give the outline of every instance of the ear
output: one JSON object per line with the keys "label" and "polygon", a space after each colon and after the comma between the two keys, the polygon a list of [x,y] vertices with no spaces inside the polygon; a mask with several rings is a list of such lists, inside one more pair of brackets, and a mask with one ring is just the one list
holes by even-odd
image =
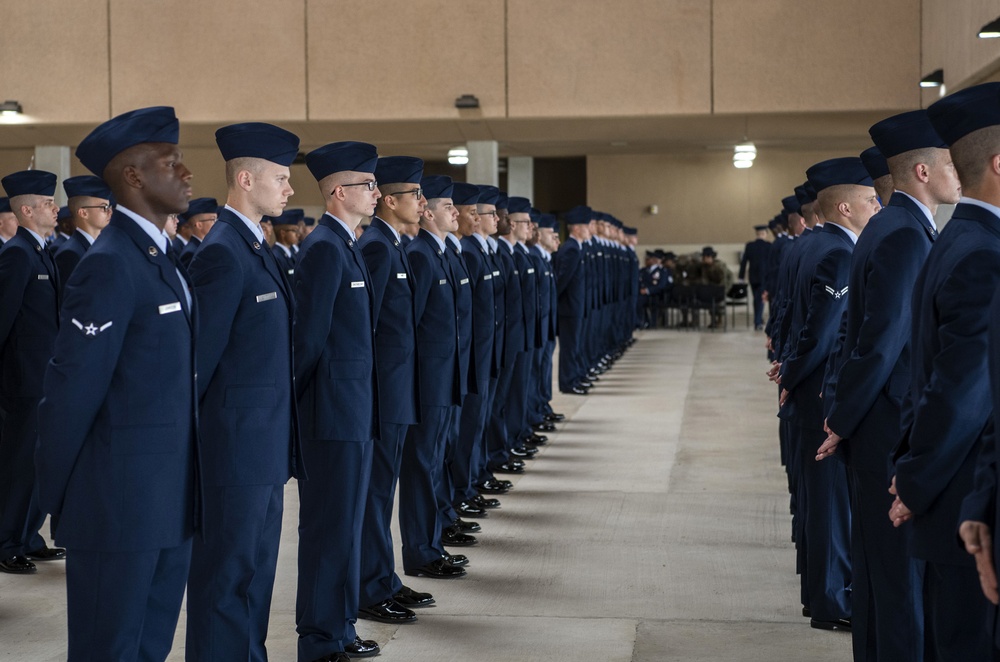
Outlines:
{"label": "ear", "polygon": [[126,165],[122,172],[123,180],[127,185],[133,188],[139,189],[143,188],[142,177],[138,169],[132,165]]}
{"label": "ear", "polygon": [[243,190],[248,191],[252,188],[253,182],[253,176],[251,172],[247,170],[241,170],[237,175],[237,183]]}
{"label": "ear", "polygon": [[852,215],[852,211],[849,203],[845,201],[846,202],[841,202],[837,205],[837,209],[840,214],[846,217],[850,217]]}
{"label": "ear", "polygon": [[925,184],[929,182],[929,169],[926,163],[919,163],[915,166],[914,171],[915,175],[918,181]]}
{"label": "ear", "polygon": [[1000,175],[1000,154],[992,155],[991,164],[992,172],[997,175]]}

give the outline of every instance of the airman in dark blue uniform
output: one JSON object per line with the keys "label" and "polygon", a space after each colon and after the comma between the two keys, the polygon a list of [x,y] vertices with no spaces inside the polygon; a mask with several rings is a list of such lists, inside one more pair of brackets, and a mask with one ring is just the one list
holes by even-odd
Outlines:
{"label": "airman in dark blue uniform", "polygon": [[70,237],[53,255],[59,276],[60,287],[64,288],[73,270],[110,220],[112,210],[110,190],[101,178],[91,175],[83,175],[66,179],[63,184],[68,200],[68,205],[73,215],[75,230]]}
{"label": "airman in dark blue uniform", "polygon": [[180,263],[186,267],[189,266],[196,252],[212,227],[217,217],[218,203],[214,198],[204,197],[191,200],[189,210],[179,215],[179,223],[182,219],[191,230],[190,238],[179,255]]}
{"label": "airman in dark blue uniform", "polygon": [[304,219],[304,212],[300,209],[287,209],[277,216],[271,217],[276,241],[271,249],[279,267],[289,280],[293,277],[299,249],[300,237],[299,223]]}
{"label": "airman in dark blue uniform", "polygon": [[396,573],[391,527],[394,500],[401,469],[405,437],[409,426],[417,423],[420,404],[418,384],[412,272],[401,240],[403,228],[417,225],[427,203],[420,186],[424,161],[413,157],[393,156],[379,159],[375,172],[382,193],[372,222],[358,242],[371,278],[373,303],[377,318],[375,333],[375,363],[379,392],[380,436],[374,447],[371,479],[367,499],[362,540],[360,617],[391,623],[411,622],[417,618],[409,608],[427,606],[434,601],[429,594],[416,594],[403,585]]}
{"label": "airman in dark blue uniform", "polygon": [[5,414],[0,442],[0,571],[16,574],[34,573],[36,568],[28,557],[37,552],[38,560],[48,560],[45,542],[38,533],[45,516],[33,494],[35,486],[34,449],[38,434],[38,405],[43,394],[42,379],[58,331],[59,289],[58,274],[50,253],[45,250],[44,237],[56,227],[57,208],[53,199],[56,186],[56,174],[33,170],[13,173],[3,178],[2,183],[19,226],[15,235],[0,250],[0,405]]}
{"label": "airman in dark blue uniform", "polygon": [[294,334],[295,373],[305,461],[315,479],[300,482],[299,566],[296,614],[299,662],[346,659],[346,655],[370,656],[379,649],[374,641],[359,639],[354,626],[359,610],[360,558],[363,518],[372,463],[372,440],[377,437],[377,393],[374,369],[374,338],[375,318],[369,274],[354,235],[355,228],[374,213],[379,194],[374,174],[378,156],[373,146],[353,141],[327,144],[307,154],[306,161],[326,201],[326,212],[302,244],[292,283],[297,312]]}
{"label": "airman in dark blue uniform", "polygon": [[870,178],[858,157],[825,160],[806,171],[825,216],[825,223],[804,246],[794,287],[789,353],[780,366],[781,402],[797,428],[792,443],[797,444],[802,468],[800,476],[805,494],[804,531],[807,543],[804,568],[812,627],[823,629],[849,629],[851,614],[849,590],[851,580],[850,559],[850,513],[846,470],[843,463],[815,462],[816,452],[825,439],[822,393],[826,365],[834,349],[849,290],[850,262],[855,243],[871,216],[880,209]]}
{"label": "airman in dark blue uniform", "polygon": [[[758,225],[753,227],[758,236],[754,241],[748,242],[745,246],[741,260],[738,278],[743,281],[748,275],[754,303],[754,323],[756,331],[763,329],[763,284],[767,269],[771,245],[766,239],[768,229],[768,225]],[[749,273],[747,268],[749,262]]]}
{"label": "airman in dark blue uniform", "polygon": [[190,175],[178,147],[178,122],[171,107],[154,107],[124,113],[95,128],[80,144],[75,153],[85,166],[108,183],[118,204],[110,224],[76,267],[65,289],[59,334],[45,377],[44,398],[39,407],[39,437],[36,458],[39,498],[44,511],[52,514],[55,539],[67,547],[68,659],[165,660],[170,649],[188,575],[192,538],[201,525],[197,431],[195,344],[197,313],[187,276],[169,249],[163,227],[169,215],[185,211],[191,194]]}
{"label": "airman in dark blue uniform", "polygon": [[586,378],[585,347],[584,333],[588,302],[587,285],[589,264],[584,245],[589,239],[590,207],[576,207],[565,214],[569,237],[561,245],[556,255],[556,270],[558,334],[560,352],[559,361],[559,391],[585,396],[588,390],[580,384]]}
{"label": "airman in dark blue uniform", "polygon": [[[200,316],[198,364],[205,518],[204,536],[194,542],[187,600],[188,618],[186,656],[188,660],[227,660],[266,659],[266,637],[282,522],[284,485],[291,476],[304,479],[293,379],[292,328],[294,309],[291,287],[265,243],[259,224],[263,214],[278,216],[292,192],[289,168],[298,151],[298,137],[274,125],[246,122],[218,129],[215,139],[226,162],[228,200],[210,234],[205,238],[189,265]],[[259,351],[264,337],[269,351]]]}
{"label": "airman in dark blue uniform", "polygon": [[915,284],[912,307],[911,370],[909,405],[902,417],[902,444],[895,463],[895,490],[897,497],[888,514],[899,525],[912,517],[913,533],[911,553],[926,563],[923,587],[925,648],[935,660],[989,659],[993,652],[990,629],[983,624],[995,618],[982,594],[974,560],[956,544],[955,534],[961,515],[961,503],[972,489],[975,459],[983,440],[992,434],[987,345],[989,306],[1000,283],[1000,200],[996,194],[999,179],[992,167],[993,155],[1000,152],[1000,83],[986,83],[948,96],[927,108],[930,120],[941,139],[948,143],[964,193],[945,229],[934,243]]}

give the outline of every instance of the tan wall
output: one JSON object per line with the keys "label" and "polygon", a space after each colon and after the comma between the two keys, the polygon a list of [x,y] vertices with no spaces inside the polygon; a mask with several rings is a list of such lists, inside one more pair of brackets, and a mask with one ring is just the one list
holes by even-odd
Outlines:
{"label": "tan wall", "polygon": [[480,111],[473,111],[475,116],[500,117],[505,115],[503,0],[420,0],[383,0],[375,4],[345,0],[308,0],[309,117],[320,120],[355,119],[364,120],[399,118],[422,119],[459,118],[453,101],[462,94],[474,94],[480,99]]}
{"label": "tan wall", "polygon": [[[194,0],[158,0],[154,2],[136,2],[132,0],[111,0],[112,114],[150,105],[173,105],[184,121],[305,120],[305,0],[283,0],[247,3],[239,0],[214,0],[205,3]],[[62,7],[72,6],[70,2],[51,0]]]}
{"label": "tan wall", "polygon": [[108,118],[109,91],[107,0],[4,0],[0,14],[0,100],[12,99],[20,101],[27,116],[38,122],[96,122]]}
{"label": "tan wall", "polygon": [[711,4],[702,0],[620,0],[610,3],[573,0],[508,0],[508,32],[509,100],[511,117],[581,116],[615,116],[710,113],[710,87]]}
{"label": "tan wall", "polygon": [[[976,36],[980,27],[1000,17],[1000,5],[994,0],[922,0],[922,50],[921,77],[937,69],[944,69],[946,89],[956,90],[976,81],[984,72],[995,71],[1000,60],[1000,39],[980,39]],[[939,98],[939,89],[923,90],[923,105],[928,105]]]}
{"label": "tan wall", "polygon": [[[821,160],[846,154],[842,153],[767,150],[761,152],[753,168],[740,170],[733,167],[731,151],[709,151],[687,154],[588,156],[587,163],[588,205],[612,214],[639,229],[639,241],[645,245],[670,246],[678,244],[712,244],[741,243],[753,238],[752,226],[767,222],[781,210],[780,198],[793,194],[794,187],[804,183],[806,168]],[[653,217],[644,211],[651,204],[659,205],[659,214]]]}
{"label": "tan wall", "polygon": [[919,104],[920,0],[839,0],[835,2],[806,2],[795,0],[713,0],[714,110],[719,113],[816,110],[911,109]]}

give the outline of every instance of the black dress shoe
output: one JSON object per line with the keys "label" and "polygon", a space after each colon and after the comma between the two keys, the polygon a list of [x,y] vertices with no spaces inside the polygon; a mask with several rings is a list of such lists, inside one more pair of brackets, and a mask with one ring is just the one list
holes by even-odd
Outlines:
{"label": "black dress shoe", "polygon": [[488,513],[484,510],[466,501],[464,501],[455,506],[455,511],[460,515],[483,518],[488,517]]}
{"label": "black dress shoe", "polygon": [[454,567],[463,567],[468,566],[470,562],[468,557],[464,555],[458,554],[450,555],[452,554],[445,554],[441,557]]}
{"label": "black dress shoe", "polygon": [[457,518],[452,525],[464,533],[475,533],[481,531],[481,527],[478,522],[461,520],[461,518]]}
{"label": "black dress shoe", "polygon": [[24,556],[17,555],[0,561],[0,572],[12,574],[34,574],[37,569],[35,565]]}
{"label": "black dress shoe", "polygon": [[435,559],[435,560],[421,567],[411,570],[404,570],[404,574],[412,576],[423,576],[431,578],[449,579],[461,577],[467,574],[465,570],[459,567],[455,567],[443,559]]}
{"label": "black dress shoe", "polygon": [[350,662],[350,658],[347,653],[343,652],[336,652],[317,659],[311,662]]}
{"label": "black dress shoe", "polygon": [[553,412],[549,412],[545,417],[546,420],[554,423],[557,422],[561,422],[565,420],[565,415],[561,413]]}
{"label": "black dress shoe", "polygon": [[50,548],[44,545],[42,548],[30,552],[26,552],[25,556],[32,561],[38,561],[42,562],[46,561],[65,560],[66,554],[66,550],[63,548]]}
{"label": "black dress shoe", "polygon": [[511,474],[520,474],[524,473],[524,467],[515,465],[508,461],[508,462],[496,466],[493,470],[498,473]]}
{"label": "black dress shoe", "polygon": [[345,652],[349,655],[349,659],[371,657],[377,656],[380,652],[380,648],[376,641],[372,640],[363,640],[357,635],[354,642],[345,646]]}
{"label": "black dress shoe", "polygon": [[556,431],[556,426],[552,422],[545,421],[541,422],[532,424],[532,428],[537,431],[542,432],[551,432]]}
{"label": "black dress shoe", "polygon": [[528,443],[538,446],[546,444],[549,438],[545,435],[534,433],[527,439]]}
{"label": "black dress shoe", "polygon": [[587,380],[595,383],[600,381],[600,378],[599,373],[593,371],[587,375]]}
{"label": "black dress shoe", "polygon": [[416,621],[416,615],[409,609],[397,603],[394,599],[390,598],[378,604],[359,608],[359,618],[385,623],[393,624],[402,623],[408,623]]}
{"label": "black dress shoe", "polygon": [[510,489],[509,487],[505,487],[497,481],[491,480],[490,481],[486,481],[478,485],[477,488],[480,493],[493,494],[506,494]]}
{"label": "black dress shoe", "polygon": [[501,502],[495,498],[487,498],[478,494],[470,501],[475,505],[483,509],[496,509],[501,507]]}
{"label": "black dress shoe", "polygon": [[851,623],[850,619],[837,619],[830,621],[825,621],[814,619],[810,619],[810,627],[816,629],[851,632]]}
{"label": "black dress shoe", "polygon": [[588,390],[578,385],[572,387],[568,392],[573,394],[580,395],[588,395]]}
{"label": "black dress shoe", "polygon": [[801,612],[803,617],[807,618],[811,618],[811,612],[810,608],[806,606],[802,606],[802,610]]}
{"label": "black dress shoe", "polygon": [[586,380],[581,380],[581,382],[579,382],[578,386],[585,389],[590,389],[594,386],[593,382]]}
{"label": "black dress shoe", "polygon": [[448,546],[469,547],[478,544],[478,540],[473,536],[463,533],[454,526],[449,526],[442,533],[442,544]]}
{"label": "black dress shoe", "polygon": [[509,451],[510,455],[521,460],[528,459],[533,459],[538,452],[537,448],[529,448],[523,445],[520,445],[513,448]]}
{"label": "black dress shoe", "polygon": [[410,609],[426,607],[434,604],[435,600],[430,593],[416,591],[404,585],[393,597],[396,603]]}

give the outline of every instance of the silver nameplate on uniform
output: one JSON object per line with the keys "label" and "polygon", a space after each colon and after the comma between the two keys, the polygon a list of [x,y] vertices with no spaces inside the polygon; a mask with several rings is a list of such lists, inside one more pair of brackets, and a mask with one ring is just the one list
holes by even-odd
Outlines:
{"label": "silver nameplate on uniform", "polygon": [[447,283],[447,279],[443,279],[439,280],[439,285],[443,285]]}
{"label": "silver nameplate on uniform", "polygon": [[351,284],[351,288],[361,288],[365,285],[364,281],[352,281]]}
{"label": "silver nameplate on uniform", "polygon": [[179,301],[168,304],[160,305],[158,308],[159,314],[162,315],[180,311],[183,309]]}
{"label": "silver nameplate on uniform", "polygon": [[598,251],[597,256],[603,256],[603,253]]}
{"label": "silver nameplate on uniform", "polygon": [[489,280],[491,280],[493,276],[492,274],[486,274],[482,277],[484,281]]}
{"label": "silver nameplate on uniform", "polygon": [[288,271],[287,269],[287,274],[290,275],[294,275],[295,271],[294,269],[289,269]]}
{"label": "silver nameplate on uniform", "polygon": [[535,273],[535,269],[533,268],[529,268],[527,272],[528,274],[532,274]]}
{"label": "silver nameplate on uniform", "polygon": [[401,273],[397,273],[396,276],[397,279],[406,279],[407,277],[407,273],[403,272]]}
{"label": "silver nameplate on uniform", "polygon": [[259,295],[256,296],[256,302],[259,303],[268,301],[273,300],[277,298],[277,291]]}
{"label": "silver nameplate on uniform", "polygon": [[492,272],[492,275],[496,277],[500,275],[500,271],[498,270]]}
{"label": "silver nameplate on uniform", "polygon": [[545,276],[549,276],[550,274],[550,272],[549,271],[545,271],[544,274]]}
{"label": "silver nameplate on uniform", "polygon": [[469,280],[468,278],[463,278],[465,279],[461,279],[460,284],[463,285],[468,284]]}
{"label": "silver nameplate on uniform", "polygon": [[515,275],[519,275],[519,271],[518,270],[514,270],[514,273]]}
{"label": "silver nameplate on uniform", "polygon": [[49,280],[49,275],[45,274],[38,274],[37,277],[38,280]]}

